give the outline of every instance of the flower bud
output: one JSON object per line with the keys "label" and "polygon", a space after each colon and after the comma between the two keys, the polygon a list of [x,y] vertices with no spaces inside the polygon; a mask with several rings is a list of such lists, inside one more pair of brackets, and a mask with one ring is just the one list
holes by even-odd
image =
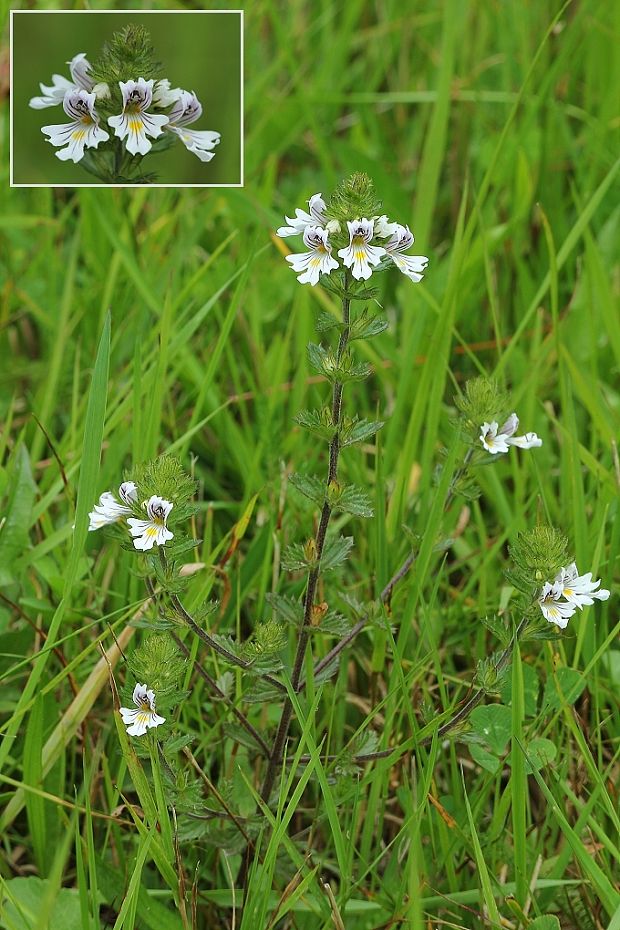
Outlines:
{"label": "flower bud", "polygon": [[310,625],[314,627],[320,626],[322,620],[328,609],[328,604],[325,602],[320,602],[322,603],[313,605],[311,609],[310,621]]}
{"label": "flower bud", "polygon": [[317,555],[317,551],[316,544],[314,538],[310,538],[304,545],[304,555],[308,563],[315,563]]}
{"label": "flower bud", "polygon": [[101,82],[94,85],[92,92],[94,93],[97,100],[103,100],[111,98],[111,92],[108,83],[104,82]]}

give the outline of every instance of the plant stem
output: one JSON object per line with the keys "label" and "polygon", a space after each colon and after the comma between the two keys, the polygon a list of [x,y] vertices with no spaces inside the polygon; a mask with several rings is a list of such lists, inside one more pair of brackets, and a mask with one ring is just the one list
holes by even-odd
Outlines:
{"label": "plant stem", "polygon": [[[316,553],[314,566],[309,572],[304,604],[304,611],[291,678],[291,684],[294,691],[300,690],[301,677],[309,636],[314,600],[320,572],[320,563],[332,509],[326,499],[322,507],[319,525],[315,539]],[[261,798],[267,804],[281,763],[293,711],[292,703],[288,695],[283,706],[279,725],[261,791]],[[343,384],[336,380],[333,385],[332,402],[332,421],[335,431],[329,447],[329,461],[327,485],[336,480],[340,448],[340,430]],[[346,349],[350,330],[350,299],[343,296],[342,307],[342,320],[343,324],[338,345],[336,360],[339,365]],[[349,273],[345,272],[345,292],[349,284]]]}

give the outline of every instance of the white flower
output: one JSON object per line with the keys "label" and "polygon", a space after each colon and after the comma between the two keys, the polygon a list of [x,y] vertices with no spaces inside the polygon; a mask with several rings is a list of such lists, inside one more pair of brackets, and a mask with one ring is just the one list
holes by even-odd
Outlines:
{"label": "white flower", "polygon": [[69,63],[72,81],[58,74],[52,75],[52,85],[47,86],[42,83],[40,85],[42,96],[34,97],[29,101],[29,106],[36,109],[40,109],[62,104],[67,91],[81,89],[92,91],[93,84],[88,75],[90,65],[86,58],[84,53],[78,53]]}
{"label": "white flower", "polygon": [[563,629],[568,625],[568,619],[576,612],[576,608],[571,602],[559,600],[562,595],[562,589],[559,583],[550,584],[546,582],[543,587],[540,595],[538,601],[541,611],[545,619]]}
{"label": "white flower", "polygon": [[165,719],[157,714],[155,710],[155,696],[153,690],[147,689],[147,685],[137,683],[134,689],[132,698],[136,709],[126,708],[120,708],[120,712],[123,722],[127,727],[127,734],[135,736],[140,736],[145,734],[148,728],[154,728],[164,723]]}
{"label": "white flower", "polygon": [[372,266],[378,265],[386,250],[382,247],[368,245],[373,238],[374,226],[374,221],[363,218],[352,222],[347,220],[350,238],[349,246],[338,251],[338,255],[342,258],[345,265],[352,269],[352,276],[358,280],[371,278]]}
{"label": "white flower", "polygon": [[170,106],[178,100],[183,92],[180,88],[172,88],[169,79],[161,79],[155,83],[153,95],[153,102],[156,106],[165,107]]}
{"label": "white flower", "polygon": [[71,89],[66,92],[63,101],[63,109],[72,121],[64,124],[44,126],[41,130],[47,136],[50,143],[55,146],[67,146],[54,154],[62,161],[71,160],[76,163],[80,161],[84,154],[84,147],[96,148],[100,142],[104,142],[109,139],[109,134],[99,126],[99,119],[94,109],[95,95],[84,90]]}
{"label": "white flower", "polygon": [[39,84],[42,96],[34,97],[29,101],[29,106],[36,109],[41,109],[62,104],[66,93],[71,90],[75,90],[75,85],[66,78],[58,74],[52,75],[52,85],[47,86],[42,83]]}
{"label": "white flower", "polygon": [[118,492],[123,504],[119,502],[110,491],[102,492],[98,503],[90,514],[89,532],[107,525],[115,523],[127,514],[132,513],[130,503],[138,501],[137,489],[134,482],[129,481],[121,484]]}
{"label": "white flower", "polygon": [[294,271],[303,273],[298,276],[297,280],[301,283],[309,283],[313,286],[318,283],[320,274],[330,274],[331,270],[338,267],[338,263],[331,255],[332,250],[328,240],[328,231],[318,226],[309,226],[304,230],[303,237],[304,244],[308,246],[310,251],[286,256],[286,260],[290,263]]}
{"label": "white flower", "polygon": [[308,202],[309,206],[309,213],[296,207],[294,219],[285,215],[285,221],[290,225],[278,227],[276,233],[279,237],[283,238],[296,235],[302,235],[307,226],[321,226],[325,224],[326,218],[326,204],[322,197],[321,193],[317,193],[310,198]]}
{"label": "white flower", "polygon": [[[389,240],[385,245],[387,256],[392,260],[399,270],[415,283],[422,281],[423,273],[428,263],[428,258],[424,256],[403,255],[402,253],[413,245],[414,237],[409,228],[410,227],[397,224],[385,224],[385,228],[395,227]],[[384,216],[378,219],[383,220]]]}
{"label": "white flower", "polygon": [[519,425],[519,420],[516,414],[512,413],[500,429],[497,421],[483,423],[481,429],[480,440],[484,448],[492,454],[505,453],[511,445],[526,449],[542,446],[542,441],[534,432],[529,432],[522,436],[513,436]]}
{"label": "white flower", "polygon": [[94,83],[90,76],[90,72],[91,66],[87,59],[85,53],[79,53],[67,62],[73,81],[76,86],[89,92],[93,89]]}
{"label": "white flower", "polygon": [[158,496],[152,496],[146,504],[148,520],[142,520],[131,518],[127,521],[130,528],[130,533],[134,537],[133,542],[135,549],[144,551],[152,549],[154,545],[163,545],[167,541],[173,538],[173,533],[167,529],[166,522],[172,508],[172,503]]}
{"label": "white flower", "polygon": [[214,156],[212,150],[220,141],[220,133],[213,131],[205,131],[190,130],[185,127],[200,118],[203,108],[195,93],[182,90],[175,102],[169,114],[169,123],[167,128],[178,136],[188,150],[194,154],[203,162],[209,162]]}
{"label": "white flower", "polygon": [[570,604],[582,609],[584,605],[592,605],[595,599],[603,601],[608,599],[610,595],[610,590],[600,588],[601,580],[592,581],[592,572],[579,576],[575,561],[565,568],[561,568],[555,580],[562,594]]}
{"label": "white flower", "polygon": [[122,139],[127,137],[126,148],[133,155],[139,154],[144,155],[150,151],[152,144],[147,137],[157,138],[162,134],[164,125],[168,124],[170,118],[165,115],[150,114],[146,112],[152,101],[154,80],[145,81],[142,77],[136,81],[130,80],[126,82],[119,81],[123,102],[123,111],[120,115],[108,117],[108,124],[115,129],[115,135]]}

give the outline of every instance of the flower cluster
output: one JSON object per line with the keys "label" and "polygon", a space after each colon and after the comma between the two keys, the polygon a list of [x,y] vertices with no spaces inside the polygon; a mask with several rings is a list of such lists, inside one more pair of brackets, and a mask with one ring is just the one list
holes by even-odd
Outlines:
{"label": "flower cluster", "polygon": [[153,495],[141,505],[146,511],[147,519],[128,516],[137,511],[138,491],[135,482],[129,481],[120,484],[117,498],[110,490],[103,493],[89,516],[89,531],[93,531],[126,519],[135,549],[143,551],[150,550],[156,545],[162,545],[174,538],[174,534],[167,528],[167,520],[174,504],[157,495]]}
{"label": "flower cluster", "polygon": [[114,136],[123,141],[126,151],[132,156],[143,156],[151,152],[153,141],[168,133],[169,139],[178,138],[186,148],[203,162],[209,162],[214,156],[213,150],[220,141],[220,133],[208,130],[195,130],[186,128],[201,118],[203,107],[195,93],[178,88],[172,88],[169,80],[145,80],[142,76],[110,85],[106,82],[95,83],[86,54],[81,51],[68,62],[71,79],[58,74],[52,75],[52,85],[40,84],[41,95],[30,99],[31,108],[38,109],[61,105],[69,118],[69,122],[43,126],[41,130],[51,144],[60,150],[55,153],[60,160],[78,163],[84,158],[86,148],[96,149],[108,142],[113,145],[110,135],[100,124],[102,118],[96,108],[109,110],[119,101],[121,112],[107,117],[107,125],[114,130]]}
{"label": "flower cluster", "polygon": [[567,626],[568,620],[577,610],[593,604],[595,599],[603,601],[609,599],[610,591],[606,589],[600,588],[601,580],[592,581],[592,572],[580,575],[574,561],[567,567],[562,567],[556,576],[553,582],[545,582],[538,598],[540,609],[545,619],[563,629]]}
{"label": "flower cluster", "polygon": [[500,428],[497,421],[484,422],[481,427],[480,440],[485,450],[494,455],[508,452],[510,446],[516,446],[523,449],[529,449],[542,446],[542,440],[533,432],[529,432],[521,436],[514,436],[519,426],[519,420],[516,413],[512,413]]}
{"label": "flower cluster", "polygon": [[155,708],[155,696],[153,690],[148,689],[146,684],[136,683],[132,698],[135,708],[120,708],[120,713],[129,735],[138,736],[144,735],[148,728],[155,728],[164,723],[165,719],[157,714]]}
{"label": "flower cluster", "polygon": [[279,237],[301,236],[308,251],[287,255],[286,259],[298,274],[298,282],[317,285],[321,275],[327,275],[341,266],[332,253],[332,240],[341,240],[343,244],[336,253],[355,280],[368,280],[375,271],[384,270],[393,264],[412,281],[420,282],[428,262],[426,257],[403,254],[414,244],[414,238],[408,226],[389,221],[385,214],[371,217],[359,217],[346,220],[346,234],[339,219],[328,217],[328,208],[321,193],[316,193],[308,201],[309,211],[296,208],[294,217],[285,217],[286,225],[279,227],[276,232]]}

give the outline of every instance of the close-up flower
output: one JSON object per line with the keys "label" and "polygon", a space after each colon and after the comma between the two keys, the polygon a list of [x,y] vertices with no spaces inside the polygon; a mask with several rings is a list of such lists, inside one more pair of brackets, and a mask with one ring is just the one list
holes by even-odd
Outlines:
{"label": "close-up flower", "polygon": [[152,549],[154,545],[163,545],[173,538],[173,534],[166,526],[167,519],[173,507],[173,503],[154,495],[146,502],[146,510],[148,519],[144,520],[129,518],[128,523],[133,540],[134,547],[138,550],[146,551]]}
{"label": "close-up flower", "polygon": [[138,154],[145,155],[150,151],[152,144],[148,137],[157,138],[163,133],[163,128],[169,121],[169,116],[162,114],[153,114],[147,112],[152,103],[154,80],[145,81],[142,77],[137,80],[130,80],[126,82],[119,81],[123,104],[123,113],[108,118],[108,123],[115,131],[115,135],[121,139],[126,139],[126,148],[133,156]]}
{"label": "close-up flower", "polygon": [[363,218],[358,220],[347,222],[350,240],[348,246],[339,250],[338,255],[342,258],[345,265],[350,268],[354,278],[358,280],[367,280],[372,274],[372,266],[378,265],[386,251],[383,247],[370,245],[374,232],[374,221]]}
{"label": "close-up flower", "polygon": [[155,728],[164,723],[166,719],[156,713],[155,704],[155,696],[153,690],[147,688],[147,684],[137,683],[134,689],[132,698],[135,708],[120,708],[120,713],[129,735],[138,736],[144,735],[149,728]]}
{"label": "close-up flower", "polygon": [[411,280],[416,283],[421,281],[429,259],[424,256],[405,255],[401,254],[414,244],[414,237],[408,226],[403,226],[399,224],[386,224],[385,229],[392,225],[396,227],[389,239],[385,244],[385,250],[388,257],[393,261],[397,268]]}
{"label": "close-up flower", "polygon": [[99,126],[99,118],[95,110],[95,95],[83,89],[77,90],[73,89],[66,92],[63,102],[63,108],[66,114],[71,118],[71,122],[62,124],[42,126],[41,132],[48,136],[48,140],[53,146],[62,147],[55,154],[61,161],[72,160],[75,164],[83,158],[85,147],[97,148],[99,144],[109,139],[109,134]]}
{"label": "close-up flower", "polygon": [[317,284],[320,274],[328,274],[340,265],[331,255],[332,250],[328,240],[328,231],[318,226],[307,226],[303,234],[303,240],[309,251],[302,253],[288,255],[286,258],[295,272],[302,272],[297,279],[300,283],[309,283],[313,286]]}
{"label": "close-up flower", "polygon": [[68,62],[72,81],[58,74],[52,74],[52,85],[45,85],[40,83],[41,96],[33,97],[29,102],[29,106],[35,109],[40,109],[62,104],[67,91],[81,89],[91,92],[93,84],[89,77],[90,65],[84,53],[79,53]]}
{"label": "close-up flower", "polygon": [[601,580],[592,581],[592,572],[579,576],[575,561],[565,568],[561,569],[555,580],[561,591],[562,596],[570,603],[581,609],[585,606],[593,605],[595,599],[605,601],[610,597],[610,590],[600,588]]}
{"label": "close-up flower", "polygon": [[514,435],[519,425],[519,420],[516,413],[512,413],[500,428],[497,421],[486,422],[481,425],[480,441],[485,449],[492,454],[504,453],[508,452],[510,446],[516,446],[523,449],[529,449],[542,446],[542,440],[533,432],[529,432],[520,437]]}
{"label": "close-up flower", "polygon": [[298,208],[295,209],[295,217],[285,216],[285,220],[288,225],[279,227],[275,233],[282,238],[298,235],[302,235],[308,226],[323,226],[326,221],[326,204],[322,197],[322,193],[316,193],[308,200],[309,208],[309,212]]}
{"label": "close-up flower", "polygon": [[94,531],[106,525],[113,524],[132,512],[131,504],[137,502],[138,496],[135,482],[127,481],[120,485],[118,494],[120,501],[109,491],[103,492],[100,497],[99,503],[95,505],[93,510],[89,515],[89,531]]}
{"label": "close-up flower", "polygon": [[195,93],[182,90],[175,101],[169,114],[169,123],[166,128],[177,135],[187,149],[198,157],[202,162],[209,162],[214,156],[213,150],[220,141],[220,132],[205,130],[190,130],[185,127],[199,119],[202,114],[203,108]]}
{"label": "close-up flower", "polygon": [[568,602],[560,600],[562,596],[562,590],[560,585],[556,583],[553,584],[546,582],[543,587],[540,595],[538,601],[541,611],[545,619],[563,629],[567,626],[569,618],[575,613],[576,609],[575,605]]}

